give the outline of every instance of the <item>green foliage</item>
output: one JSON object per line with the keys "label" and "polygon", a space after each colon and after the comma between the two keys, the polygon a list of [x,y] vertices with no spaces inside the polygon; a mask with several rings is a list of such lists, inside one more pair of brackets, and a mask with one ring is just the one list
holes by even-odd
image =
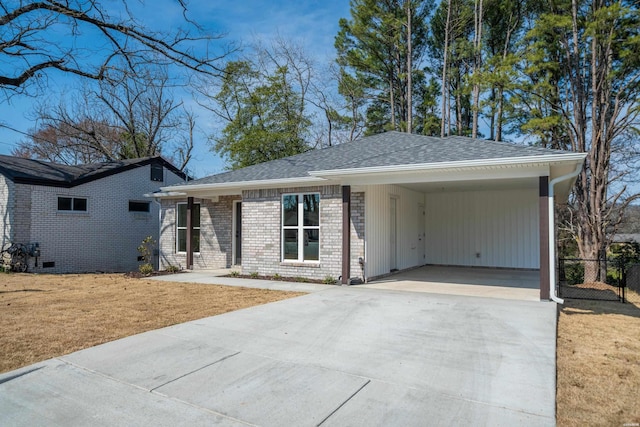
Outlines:
{"label": "green foliage", "polygon": [[304,277],[296,277],[293,279],[297,282],[305,283],[309,282],[309,279]]}
{"label": "green foliage", "polygon": [[152,236],[147,236],[138,247],[137,249],[141,256],[143,261],[143,264],[139,266],[139,270],[142,274],[147,275],[151,274],[153,271],[153,251],[155,247],[156,243]]}
{"label": "green foliage", "polygon": [[180,271],[180,267],[179,266],[175,266],[170,264],[166,267],[166,271],[172,273],[177,273]]}
{"label": "green foliage", "polygon": [[238,277],[240,276],[240,272],[235,270],[230,273],[231,277]]}
{"label": "green foliage", "polygon": [[143,275],[147,276],[153,273],[153,266],[150,264],[146,263],[139,266],[139,270]]}
{"label": "green foliage", "polygon": [[282,278],[282,276],[280,274],[276,273],[271,277],[275,280],[281,280]]}
{"label": "green foliage", "polygon": [[337,280],[333,277],[329,275],[326,275],[323,281],[324,284],[332,285],[337,283]]}
{"label": "green foliage", "polygon": [[227,123],[220,135],[214,138],[213,150],[228,159],[230,168],[236,169],[301,153],[309,149],[304,137],[311,123],[300,94],[293,87],[291,71],[288,66],[280,66],[265,75],[248,61],[232,61],[227,64],[221,89],[215,97],[222,110]]}
{"label": "green foliage", "polygon": [[252,279],[256,279],[259,278],[259,273],[257,272],[252,272],[251,271],[250,276]]}
{"label": "green foliage", "polygon": [[[409,109],[414,107],[408,105],[407,77],[411,72],[412,78],[420,72],[417,68],[426,49],[427,17],[431,7],[430,1],[422,2],[415,0],[400,1],[362,0],[352,0],[349,19],[339,19],[339,31],[335,39],[335,45],[337,52],[337,62],[341,69],[341,80],[339,84],[339,92],[349,101],[347,106],[352,113],[352,119],[361,120],[360,107],[366,104],[366,134],[372,134],[391,129],[402,130],[406,125]],[[411,36],[407,32],[407,5],[411,5],[412,27]],[[407,70],[407,62],[410,53],[412,59],[412,70]],[[409,37],[411,37],[412,50],[411,55],[408,46]]]}

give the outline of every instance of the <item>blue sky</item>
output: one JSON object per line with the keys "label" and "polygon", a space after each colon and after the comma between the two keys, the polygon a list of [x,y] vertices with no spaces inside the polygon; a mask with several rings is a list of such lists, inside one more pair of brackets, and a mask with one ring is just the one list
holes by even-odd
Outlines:
{"label": "blue sky", "polygon": [[[210,31],[227,35],[219,44],[234,42],[246,45],[256,40],[267,42],[278,35],[302,45],[307,53],[320,63],[328,63],[334,56],[333,42],[338,29],[338,20],[342,17],[349,18],[349,0],[304,1],[288,0],[273,1],[251,0],[189,0],[189,16]],[[39,98],[14,96],[10,101],[2,100],[0,104],[0,123],[12,127],[19,133],[0,126],[0,154],[10,154],[12,149],[25,136],[18,132],[27,132],[35,125],[29,116]],[[180,9],[174,0],[147,0],[141,4],[131,1],[137,16],[145,24],[155,29],[172,28],[183,23]],[[210,150],[203,133],[196,140],[195,155],[189,166],[195,176],[200,177],[223,171],[224,162]],[[46,96],[49,101],[54,101],[71,88],[80,84],[77,79],[58,73],[49,73],[47,88],[41,96]],[[199,126],[203,132],[216,126],[213,115],[197,107],[194,100],[185,94],[184,103],[194,108]],[[105,8],[120,3],[115,1],[104,1]]]}

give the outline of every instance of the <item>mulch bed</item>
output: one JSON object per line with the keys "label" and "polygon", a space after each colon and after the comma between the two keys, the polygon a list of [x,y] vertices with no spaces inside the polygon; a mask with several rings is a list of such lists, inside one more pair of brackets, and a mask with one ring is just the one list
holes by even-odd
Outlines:
{"label": "mulch bed", "polygon": [[288,282],[308,283],[323,284],[329,284],[331,283],[326,283],[322,280],[315,279],[311,279],[299,277],[288,277],[268,275],[258,275],[236,274],[229,274],[221,277],[239,278],[261,280],[279,281]]}

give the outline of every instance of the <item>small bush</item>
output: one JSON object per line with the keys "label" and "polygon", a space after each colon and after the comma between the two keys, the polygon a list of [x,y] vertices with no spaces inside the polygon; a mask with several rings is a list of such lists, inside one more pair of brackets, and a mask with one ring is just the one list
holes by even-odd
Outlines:
{"label": "small bush", "polygon": [[235,270],[233,271],[231,271],[230,276],[233,277],[238,277],[240,276],[240,272]]}
{"label": "small bush", "polygon": [[331,276],[329,275],[325,277],[323,281],[324,284],[327,284],[331,285],[336,284],[337,280]]}
{"label": "small bush", "polygon": [[258,272],[251,272],[250,275],[251,278],[256,279],[260,276],[259,275]]}
{"label": "small bush", "polygon": [[309,282],[309,279],[308,279],[304,277],[296,277],[295,280],[296,282],[300,282],[305,283]]}
{"label": "small bush", "polygon": [[146,276],[150,275],[153,271],[153,266],[150,264],[143,264],[139,266],[139,269],[140,273]]}
{"label": "small bush", "polygon": [[166,271],[172,273],[177,273],[180,271],[180,267],[179,266],[169,265],[166,267]]}
{"label": "small bush", "polygon": [[276,273],[271,277],[275,280],[281,280],[282,278],[282,276],[280,274]]}

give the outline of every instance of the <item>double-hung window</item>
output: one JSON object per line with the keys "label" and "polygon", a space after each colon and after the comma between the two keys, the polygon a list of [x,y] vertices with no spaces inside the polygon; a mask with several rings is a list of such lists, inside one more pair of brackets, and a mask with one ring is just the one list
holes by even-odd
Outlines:
{"label": "double-hung window", "polygon": [[[176,223],[177,227],[176,233],[177,237],[177,252],[185,253],[187,248],[187,203],[177,203],[177,219]],[[194,203],[191,213],[192,233],[191,237],[192,241],[192,248],[193,252],[200,252],[200,204]]]}
{"label": "double-hung window", "polygon": [[320,195],[316,193],[308,194],[287,194],[282,197],[282,257],[283,261],[296,261],[301,262],[310,261],[315,262],[319,261],[320,223]]}

